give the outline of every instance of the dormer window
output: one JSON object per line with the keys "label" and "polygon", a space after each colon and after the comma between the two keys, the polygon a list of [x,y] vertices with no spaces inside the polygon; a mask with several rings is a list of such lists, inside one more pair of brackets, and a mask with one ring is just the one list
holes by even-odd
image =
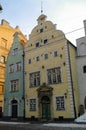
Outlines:
{"label": "dormer window", "polygon": [[40,34],[41,33],[44,31],[42,27],[40,30]]}
{"label": "dormer window", "polygon": [[39,42],[38,42],[35,44],[37,48],[38,46],[39,48]]}

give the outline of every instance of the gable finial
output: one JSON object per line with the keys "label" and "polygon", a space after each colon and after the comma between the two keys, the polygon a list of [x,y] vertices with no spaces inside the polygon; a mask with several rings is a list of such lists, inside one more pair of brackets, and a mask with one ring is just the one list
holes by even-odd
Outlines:
{"label": "gable finial", "polygon": [[41,0],[41,15],[43,12],[43,1]]}

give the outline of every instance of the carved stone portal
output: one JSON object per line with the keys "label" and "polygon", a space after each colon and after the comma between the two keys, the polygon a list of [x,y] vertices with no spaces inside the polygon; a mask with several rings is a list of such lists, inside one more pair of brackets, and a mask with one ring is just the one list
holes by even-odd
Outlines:
{"label": "carved stone portal", "polygon": [[37,89],[38,97],[39,113],[39,118],[48,120],[51,119],[51,105],[52,107],[51,103],[52,98],[51,100],[52,97],[52,94],[53,88],[49,86],[46,85],[46,83],[43,83],[42,86],[41,86]]}

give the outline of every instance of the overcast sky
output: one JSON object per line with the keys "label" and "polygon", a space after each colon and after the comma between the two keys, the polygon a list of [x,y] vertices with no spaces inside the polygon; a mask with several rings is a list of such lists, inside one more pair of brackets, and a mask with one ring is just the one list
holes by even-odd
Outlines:
{"label": "overcast sky", "polygon": [[[72,43],[76,45],[76,39],[81,37],[84,36],[84,29],[83,20],[86,20],[86,0],[5,0],[0,0],[0,4],[2,5],[3,9],[2,13],[0,13],[0,21],[3,19],[7,20],[10,24],[12,27],[16,27],[18,25],[23,33],[23,34],[28,36],[31,32],[33,28],[37,25],[37,19],[41,13],[41,1],[42,1],[43,5],[42,3],[43,14],[47,15],[47,20],[49,20],[53,22],[55,24],[57,24],[57,28],[58,30],[62,30],[66,35],[66,36]],[[67,32],[71,32],[72,33],[70,33]],[[76,30],[78,31],[73,31]],[[80,28],[82,29],[79,29]]]}

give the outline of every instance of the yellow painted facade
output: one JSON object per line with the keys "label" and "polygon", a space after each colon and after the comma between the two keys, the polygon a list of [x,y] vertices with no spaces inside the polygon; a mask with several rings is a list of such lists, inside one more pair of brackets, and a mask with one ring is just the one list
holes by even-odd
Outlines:
{"label": "yellow painted facade", "polygon": [[25,42],[27,41],[25,37],[22,33],[18,27],[14,28],[10,26],[8,22],[6,20],[2,20],[1,22],[0,29],[0,114],[1,114],[3,110],[2,111],[3,101],[4,88],[5,78],[5,67],[7,59],[8,54],[12,43],[13,43],[13,36],[15,32],[19,32],[21,35],[22,40]]}
{"label": "yellow painted facade", "polygon": [[66,38],[63,32],[59,30],[56,30],[56,25],[51,22],[46,20],[46,16],[42,14],[38,19],[38,23],[36,27],[34,27],[30,35],[28,43],[25,46],[25,116],[26,118],[35,119],[33,118],[42,119],[63,119],[74,118],[78,116],[79,110],[78,112],[79,103],[79,99],[77,82],[76,69],[76,60],[75,62],[76,54],[76,49]]}

